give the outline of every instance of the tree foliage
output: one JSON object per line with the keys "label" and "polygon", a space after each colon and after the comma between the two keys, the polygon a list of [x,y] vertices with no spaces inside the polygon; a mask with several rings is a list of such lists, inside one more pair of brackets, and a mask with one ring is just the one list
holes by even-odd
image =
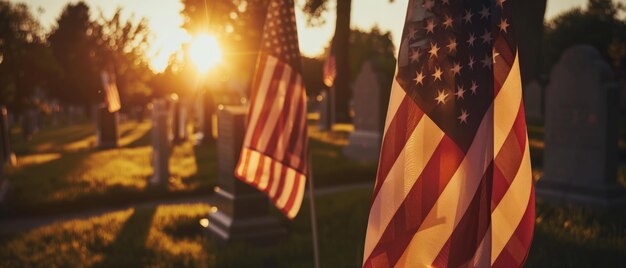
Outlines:
{"label": "tree foliage", "polygon": [[381,32],[377,27],[373,27],[369,32],[358,30],[352,30],[350,37],[350,45],[351,51],[350,68],[352,81],[357,77],[362,65],[368,60],[372,60],[379,70],[383,71],[385,75],[392,76],[395,70],[395,50],[390,32]]}
{"label": "tree foliage", "polygon": [[91,18],[90,8],[83,2],[72,4],[67,4],[57,21],[57,25],[53,28],[48,38],[50,46],[61,68],[61,74],[56,78],[50,94],[65,103],[77,105],[89,105],[101,102],[103,97],[100,75],[102,71],[113,72],[116,76],[117,84],[123,104],[144,104],[149,101],[151,90],[147,85],[152,75],[146,56],[146,52],[149,47],[150,34],[145,18],[135,23],[132,16],[126,20],[121,19],[122,10],[118,9],[110,19],[101,14],[96,20]]}
{"label": "tree foliage", "polygon": [[55,62],[42,37],[42,29],[39,23],[25,4],[15,4],[5,1],[0,1],[0,104],[8,105],[11,110],[19,112],[26,106],[33,105],[32,98],[36,88],[40,88],[46,86],[48,82],[47,77],[54,74],[56,69]]}
{"label": "tree foliage", "polygon": [[268,2],[268,0],[182,0],[184,7],[181,12],[185,19],[183,26],[187,31],[193,35],[200,33],[209,33],[217,36],[221,45],[223,56],[223,61],[229,63],[221,67],[225,70],[225,75],[232,76],[240,80],[250,80],[255,68]]}
{"label": "tree foliage", "polygon": [[149,43],[151,35],[145,18],[141,19],[135,24],[132,16],[125,21],[121,20],[122,10],[118,8],[111,18],[106,18],[102,13],[93,25],[94,31],[94,36],[97,41],[98,49],[98,53],[97,58],[99,65],[106,69],[109,65],[115,70],[117,85],[125,105],[126,104],[145,104],[149,101],[152,91],[148,86],[148,82],[152,75],[146,55],[149,48]]}
{"label": "tree foliage", "polygon": [[603,56],[607,61],[611,62],[614,67],[619,67],[620,63],[625,60],[626,44],[626,21],[617,18],[619,10],[624,8],[621,5],[611,0],[590,0],[586,9],[573,9],[558,16],[551,21],[547,23],[545,37],[545,46],[547,50],[546,64],[543,66],[552,66],[564,50],[576,44],[588,44],[598,49]]}
{"label": "tree foliage", "polygon": [[94,29],[90,17],[90,9],[84,2],[79,2],[75,4],[69,4],[65,7],[57,21],[57,25],[52,30],[48,38],[49,43],[55,57],[60,65],[61,73],[55,80],[51,92],[53,96],[66,103],[78,105],[88,105],[98,102],[98,90],[101,84],[99,77],[99,67],[96,60],[97,46],[97,41],[94,37],[93,33]]}
{"label": "tree foliage", "polygon": [[[350,83],[353,84],[363,65],[367,61],[372,61],[376,67],[377,71],[382,72],[382,77],[389,81],[383,81],[390,84],[384,86],[390,87],[395,68],[395,59],[394,55],[395,51],[390,32],[381,32],[377,27],[373,27],[369,32],[358,30],[352,30],[350,36],[350,41],[351,57],[349,62],[351,78]],[[322,70],[325,59],[320,59],[303,57],[302,62],[302,69],[304,82],[309,96],[316,96],[325,86],[322,81]],[[326,54],[330,48],[330,43],[326,49]]]}

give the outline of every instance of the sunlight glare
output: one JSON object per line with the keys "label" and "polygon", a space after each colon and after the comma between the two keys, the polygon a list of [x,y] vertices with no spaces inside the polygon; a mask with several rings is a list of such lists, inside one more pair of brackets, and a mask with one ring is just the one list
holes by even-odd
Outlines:
{"label": "sunlight glare", "polygon": [[200,73],[205,73],[212,67],[213,67],[221,62],[222,56],[220,48],[216,38],[214,36],[206,34],[202,34],[195,37],[191,42],[189,49],[189,55],[192,61]]}

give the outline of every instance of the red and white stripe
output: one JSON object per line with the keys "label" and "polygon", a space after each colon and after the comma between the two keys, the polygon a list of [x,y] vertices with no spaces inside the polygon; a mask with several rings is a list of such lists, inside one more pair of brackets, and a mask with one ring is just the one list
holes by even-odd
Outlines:
{"label": "red and white stripe", "polygon": [[301,75],[289,65],[270,55],[263,53],[260,57],[253,88],[257,89],[253,94],[248,116],[248,125],[239,162],[236,168],[235,173],[238,178],[264,192],[272,201],[288,218],[293,219],[297,214],[301,206],[306,180],[307,161],[306,157],[307,145],[306,118],[306,97],[305,90]]}
{"label": "red and white stripe", "polygon": [[[518,55],[512,55],[513,62],[500,61],[494,70],[510,70],[506,72],[494,72],[495,99],[483,118],[469,150],[465,153],[420,109],[394,79],[385,127],[376,183],[369,217],[364,250],[363,267],[446,267],[450,266],[497,267],[516,267],[522,265],[528,253],[533,232],[534,216],[534,196],[528,143],[521,90]],[[490,220],[478,221],[480,214],[490,212]],[[482,204],[481,200],[490,200],[492,204]]]}
{"label": "red and white stripe", "polygon": [[119,95],[115,80],[112,75],[108,73],[103,71],[101,74],[101,79],[103,84],[103,88],[105,93],[105,100],[107,107],[108,111],[112,113],[121,110],[121,104]]}

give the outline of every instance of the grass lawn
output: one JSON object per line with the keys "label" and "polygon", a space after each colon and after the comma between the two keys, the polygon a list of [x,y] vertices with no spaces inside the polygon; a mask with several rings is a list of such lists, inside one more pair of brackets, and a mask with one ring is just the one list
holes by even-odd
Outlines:
{"label": "grass lawn", "polygon": [[[119,148],[103,150],[95,149],[96,136],[94,124],[84,124],[56,127],[45,129],[36,134],[28,141],[22,140],[18,128],[13,131],[14,150],[17,155],[17,166],[8,169],[8,177],[12,186],[6,201],[0,205],[0,217],[27,216],[47,214],[58,214],[67,212],[155,199],[184,196],[195,193],[211,194],[217,174],[217,159],[215,145],[205,145],[195,148],[190,141],[175,146],[170,161],[171,178],[167,189],[153,189],[149,187],[148,180],[153,172],[150,161],[152,150],[150,142],[151,123],[147,120],[143,123],[132,121],[120,124],[119,131],[120,135]],[[341,128],[330,134],[317,131],[317,126],[310,126],[309,131],[312,137],[310,142],[317,187],[327,187],[342,184],[375,181],[376,165],[352,161],[344,157],[341,151],[347,142],[349,133]]]}
{"label": "grass lawn", "polygon": [[[312,255],[308,204],[306,199],[295,221],[288,221],[272,208],[274,214],[289,231],[289,235],[274,245],[259,247],[242,243],[234,243],[219,248],[208,237],[198,222],[212,210],[209,204],[181,205],[166,205],[123,210],[92,217],[53,224],[27,231],[0,236],[0,267],[64,267],[84,266],[107,267],[172,266],[223,267],[312,267]],[[195,147],[189,142],[175,146],[170,163],[172,178],[166,190],[149,188],[146,181],[152,173],[150,165],[150,123],[128,122],[120,125],[120,148],[105,150],[92,149],[95,140],[94,127],[89,124],[46,129],[27,142],[16,139],[15,149],[19,163],[8,171],[13,188],[1,209],[0,215],[20,214],[25,215],[56,214],[125,203],[211,192],[217,168],[215,145]],[[622,211],[601,211],[578,207],[563,207],[546,204],[538,199],[534,242],[526,267],[618,267],[626,262],[626,214]],[[372,190],[366,189],[324,195],[316,199],[322,267],[359,267],[362,260],[364,238]],[[318,132],[315,126],[309,126],[310,144],[317,187],[374,181],[376,166],[346,159],[340,152],[347,142],[349,129],[339,128],[331,133]],[[538,141],[542,134],[542,128],[529,128],[531,137]],[[535,144],[533,150],[540,157],[543,149],[542,144]]]}
{"label": "grass lawn", "polygon": [[[306,199],[302,210],[293,223],[283,219],[282,223],[290,230],[288,237],[272,246],[259,247],[237,243],[218,248],[204,233],[198,222],[212,209],[209,205],[171,205],[152,208],[131,209],[81,220],[77,220],[56,224],[9,236],[0,237],[0,267],[30,266],[35,267],[66,266],[127,267],[150,266],[246,267],[312,267],[312,255],[308,205]],[[626,262],[626,215],[608,211],[600,212],[572,207],[567,208],[551,206],[538,202],[535,237],[526,267],[617,267]],[[355,190],[348,192],[317,197],[319,235],[322,267],[360,267],[371,191],[367,190]]]}
{"label": "grass lawn", "polygon": [[12,214],[30,215],[39,214],[52,214],[102,206],[108,206],[142,200],[185,195],[196,192],[210,193],[216,174],[215,145],[195,147],[189,141],[174,147],[170,163],[171,178],[167,189],[153,189],[149,187],[148,180],[153,172],[150,161],[152,150],[150,143],[151,125],[147,122],[129,122],[120,124],[120,148],[101,150],[93,148],[96,140],[94,125],[86,124],[46,129],[38,133],[29,141],[25,141],[14,135],[15,144],[14,149],[17,155],[17,165],[8,170],[8,178],[13,186],[1,208],[3,215]]}

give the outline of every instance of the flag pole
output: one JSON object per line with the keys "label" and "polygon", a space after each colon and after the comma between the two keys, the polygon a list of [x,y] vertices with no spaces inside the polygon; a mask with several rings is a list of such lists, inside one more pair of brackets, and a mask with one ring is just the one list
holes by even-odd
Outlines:
{"label": "flag pole", "polygon": [[317,221],[315,205],[314,200],[314,193],[313,188],[314,182],[313,177],[314,177],[313,173],[312,160],[311,154],[309,152],[308,159],[308,191],[309,197],[310,213],[312,233],[313,246],[314,258],[314,267],[319,268],[319,252],[317,230],[317,226],[316,221]]}

